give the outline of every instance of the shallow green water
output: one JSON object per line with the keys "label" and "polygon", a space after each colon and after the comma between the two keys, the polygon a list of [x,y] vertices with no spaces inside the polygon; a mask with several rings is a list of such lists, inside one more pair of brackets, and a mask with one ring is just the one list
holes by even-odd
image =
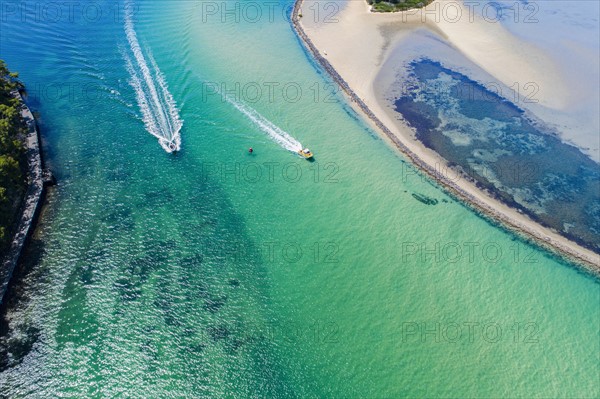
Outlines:
{"label": "shallow green water", "polygon": [[[122,19],[110,17],[111,3],[98,3],[108,16],[99,23],[89,21],[18,24],[18,17],[7,18],[2,29],[0,56],[21,73],[31,95],[60,185],[52,192],[26,265],[28,269],[6,314],[10,330],[3,340],[0,392],[10,397],[181,397],[186,396],[243,397],[598,397],[599,326],[599,282],[485,221],[414,172],[393,149],[369,130],[336,93],[308,58],[281,12],[291,3],[275,6],[272,23],[266,10],[256,23],[213,15],[206,2],[140,2],[134,25],[142,48],[151,50],[184,119],[181,153],[169,156],[145,129],[123,57],[128,50]],[[250,119],[213,91],[215,84],[315,151],[317,162],[307,163],[277,144]],[[437,199],[439,204],[428,206],[414,199],[413,192]],[[62,88],[62,95],[51,97],[54,86]],[[258,86],[263,92],[259,99],[250,91]]]}

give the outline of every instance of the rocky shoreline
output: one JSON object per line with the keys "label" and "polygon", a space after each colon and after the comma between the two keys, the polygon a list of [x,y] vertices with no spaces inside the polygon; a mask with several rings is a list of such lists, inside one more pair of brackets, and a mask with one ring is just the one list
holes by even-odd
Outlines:
{"label": "rocky shoreline", "polygon": [[531,229],[515,220],[505,215],[467,192],[453,181],[440,174],[432,166],[425,162],[406,146],[369,108],[366,104],[352,89],[349,85],[339,74],[327,59],[323,57],[306,33],[300,23],[302,0],[296,0],[293,9],[291,19],[293,29],[317,63],[327,72],[349,98],[352,104],[358,108],[405,156],[409,158],[412,163],[431,178],[437,182],[452,195],[465,203],[481,215],[505,228],[522,236],[533,239],[537,244],[553,253],[574,263],[583,270],[596,276],[600,276],[600,265],[598,258],[594,259],[579,252]]}
{"label": "rocky shoreline", "polygon": [[13,95],[22,102],[21,116],[27,125],[27,133],[25,140],[27,163],[27,173],[28,185],[21,210],[17,229],[7,253],[2,260],[2,266],[0,270],[0,304],[4,303],[5,296],[8,290],[12,277],[29,237],[33,234],[40,209],[42,205],[46,186],[54,184],[54,179],[49,171],[43,169],[42,159],[40,149],[40,140],[38,128],[32,112],[25,103],[20,92],[14,90]]}

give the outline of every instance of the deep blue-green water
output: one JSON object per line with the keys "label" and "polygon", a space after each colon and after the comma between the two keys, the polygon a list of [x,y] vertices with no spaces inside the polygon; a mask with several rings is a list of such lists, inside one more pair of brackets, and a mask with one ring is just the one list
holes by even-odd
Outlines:
{"label": "deep blue-green water", "polygon": [[[46,13],[35,19],[35,4],[24,1],[25,15],[4,6],[0,40],[0,57],[21,74],[33,108],[38,114],[49,163],[60,184],[52,190],[6,313],[7,329],[0,342],[0,393],[7,397],[318,397],[373,398],[396,397],[597,397],[600,326],[598,281],[476,215],[412,169],[354,113],[307,56],[286,19],[291,3],[238,3],[239,11],[224,14],[220,4],[200,1],[139,1],[128,23],[122,3],[94,2],[101,14],[50,14],[53,3],[39,3]],[[290,151],[296,140],[315,151],[316,162],[306,162]],[[178,154],[167,154],[157,136],[180,145]],[[413,194],[438,200],[434,206],[418,201]],[[263,12],[251,15],[253,4]]]}

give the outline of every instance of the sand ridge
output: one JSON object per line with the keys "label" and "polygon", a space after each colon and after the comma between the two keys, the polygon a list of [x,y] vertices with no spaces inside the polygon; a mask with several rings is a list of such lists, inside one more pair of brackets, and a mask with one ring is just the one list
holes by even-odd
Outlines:
{"label": "sand ridge", "polygon": [[[371,13],[369,4],[361,0],[348,1],[335,15],[326,20],[311,12],[324,4],[318,0],[297,0],[292,18],[295,29],[316,60],[328,71],[350,98],[352,105],[366,116],[373,126],[402,151],[412,162],[454,194],[484,214],[512,230],[533,238],[541,245],[573,260],[592,273],[600,274],[600,256],[553,231],[538,224],[525,215],[493,198],[480,190],[470,181],[447,173],[446,161],[437,154],[415,140],[413,130],[401,120],[394,118],[384,108],[374,89],[374,82],[384,62],[406,37],[418,29],[426,29],[440,36],[454,46],[454,41],[474,36],[455,47],[479,66],[491,68],[487,72],[509,82],[514,79],[525,81],[531,76],[550,79],[556,78],[552,66],[547,77],[539,76],[540,63],[551,62],[540,52],[530,60],[518,52],[510,54],[515,39],[508,32],[498,33],[501,27],[487,30],[481,28],[482,21],[465,19],[465,23],[451,25],[443,18],[425,17],[417,12],[382,14]],[[502,42],[493,48],[500,52],[509,52],[504,62],[493,65],[487,60],[488,52],[482,43],[489,43],[495,40]],[[553,85],[555,91],[566,90],[560,85]],[[524,69],[511,68],[511,61]],[[551,106],[562,106],[557,103]]]}

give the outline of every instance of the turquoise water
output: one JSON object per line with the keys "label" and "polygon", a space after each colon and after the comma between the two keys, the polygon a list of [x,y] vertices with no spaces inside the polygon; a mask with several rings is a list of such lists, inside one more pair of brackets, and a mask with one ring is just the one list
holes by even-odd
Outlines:
{"label": "turquoise water", "polygon": [[[52,192],[24,266],[25,271],[5,314],[9,326],[1,341],[0,392],[9,397],[182,397],[186,396],[241,397],[598,397],[599,282],[484,220],[416,173],[402,158],[359,119],[309,59],[282,14],[292,3],[276,5],[272,22],[265,11],[259,20],[214,17],[208,2],[140,2],[133,22],[142,50],[153,55],[183,120],[180,153],[168,154],[146,128],[125,59],[130,50],[122,18],[112,18],[113,2],[97,3],[105,12],[102,22],[85,20],[23,24],[13,15],[3,21],[0,54],[28,85],[32,107],[39,113],[50,164],[61,184]],[[305,162],[272,138],[257,113],[316,152],[316,162]],[[425,205],[411,194],[437,199],[437,205]],[[232,104],[252,108],[254,120]],[[257,86],[263,89],[261,97],[250,93]],[[53,96],[55,86],[64,91]]]}

